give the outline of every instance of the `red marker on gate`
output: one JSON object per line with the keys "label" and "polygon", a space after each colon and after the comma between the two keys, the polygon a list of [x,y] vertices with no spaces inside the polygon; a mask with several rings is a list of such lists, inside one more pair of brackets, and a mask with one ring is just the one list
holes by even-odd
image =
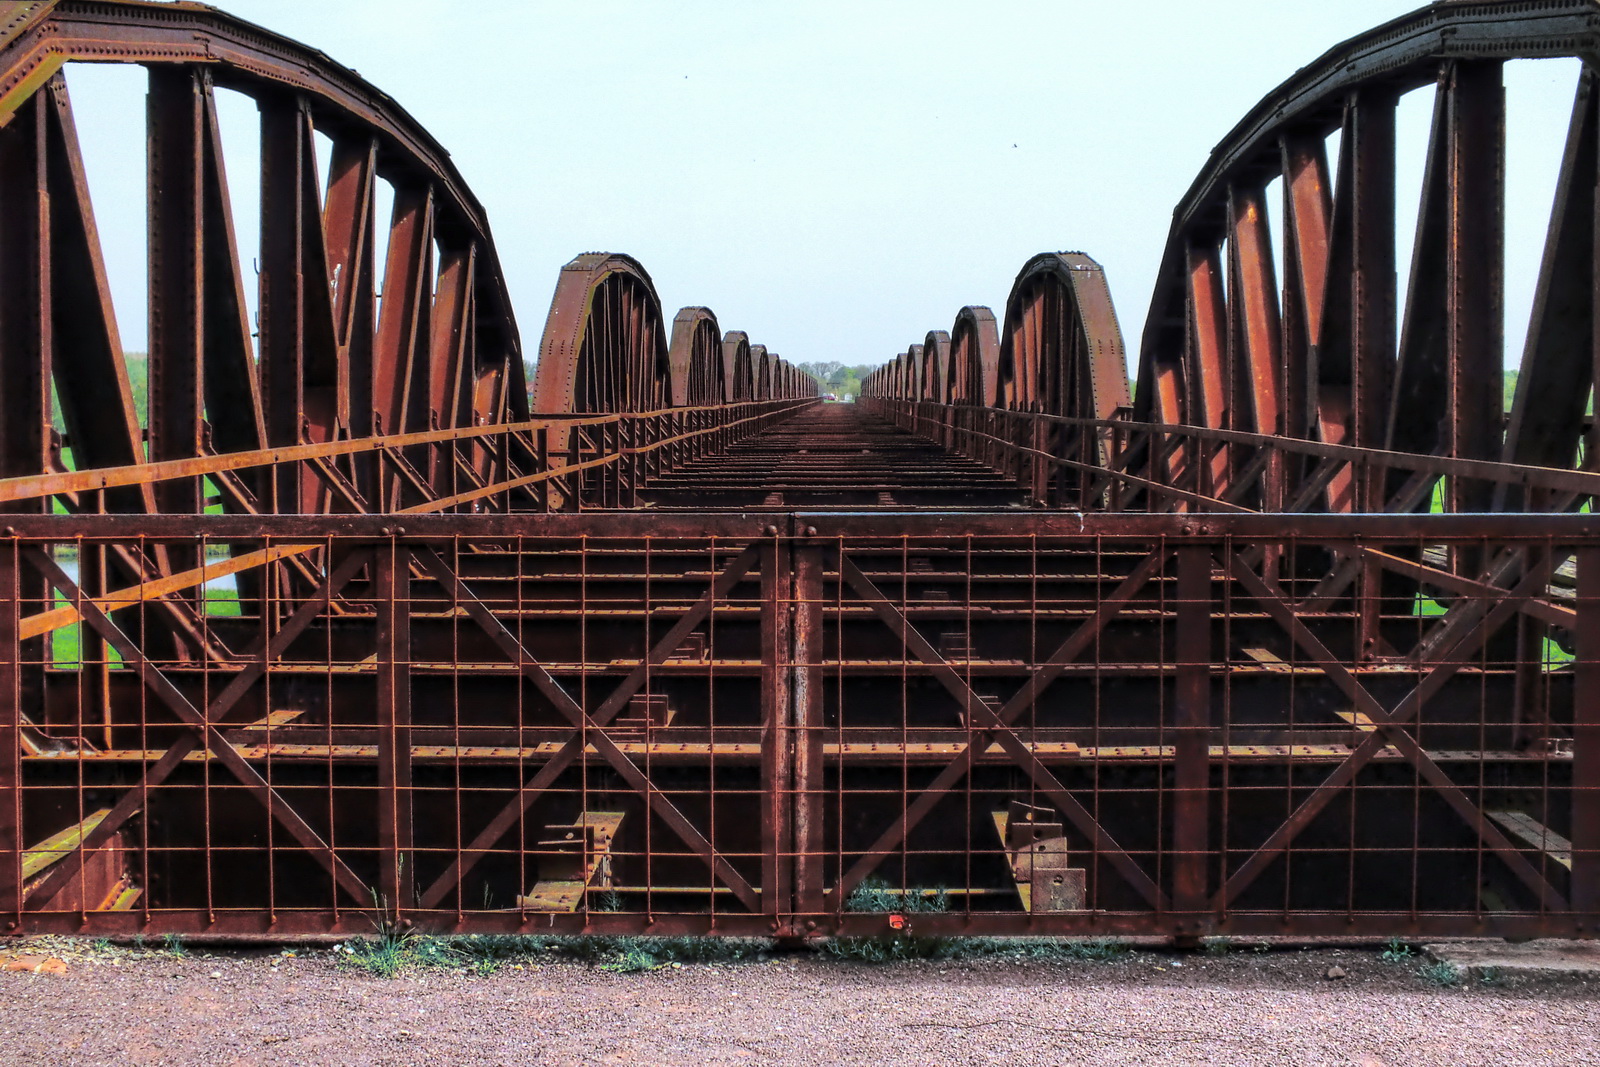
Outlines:
{"label": "red marker on gate", "polygon": [[889,915],[889,926],[894,930],[900,930],[904,928],[905,924],[905,917],[901,914],[896,913]]}

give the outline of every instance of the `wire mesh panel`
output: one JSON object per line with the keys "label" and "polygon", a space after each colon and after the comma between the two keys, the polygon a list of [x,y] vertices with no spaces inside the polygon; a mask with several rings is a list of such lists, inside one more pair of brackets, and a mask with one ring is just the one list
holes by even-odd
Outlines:
{"label": "wire mesh panel", "polygon": [[[918,514],[610,515],[351,519],[332,537],[320,517],[235,518],[18,517],[0,546],[0,831],[0,901],[14,930],[338,934],[390,920],[433,930],[762,934],[953,933],[1580,933],[1594,923],[1600,856],[1598,536],[1589,517],[1301,516],[1287,535],[1281,517]],[[163,554],[197,561],[185,577],[124,577]]]}
{"label": "wire mesh panel", "polygon": [[[232,578],[170,591],[159,581],[90,594],[83,562],[123,546],[113,539],[10,543],[0,579],[18,590],[6,671],[16,719],[8,732],[8,913],[29,928],[293,933],[369,929],[374,915],[443,928],[574,931],[598,927],[771,933],[778,867],[769,733],[780,549],[775,540],[598,535],[406,538],[394,533],[299,543],[270,539],[217,545],[190,537],[140,539],[138,552],[189,551]],[[250,558],[259,562],[244,581],[228,568]]]}
{"label": "wire mesh panel", "polygon": [[1593,922],[1593,774],[1581,561],[1570,546],[1549,538],[1454,534],[1429,516],[1363,521],[1369,536],[1319,536],[1220,532],[1231,526],[1270,530],[1285,523],[1092,518],[1093,535],[1059,536],[1077,517],[998,522],[942,516],[891,524],[804,516],[819,534],[797,541],[797,596],[820,636],[795,656],[821,695],[796,711],[814,772],[796,787],[811,830],[797,841],[797,891],[821,913],[806,920],[839,932],[1150,933],[1185,936],[1219,933],[1574,932]]}

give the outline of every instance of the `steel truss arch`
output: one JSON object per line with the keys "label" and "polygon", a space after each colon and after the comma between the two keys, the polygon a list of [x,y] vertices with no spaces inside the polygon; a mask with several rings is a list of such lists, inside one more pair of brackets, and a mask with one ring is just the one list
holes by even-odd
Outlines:
{"label": "steel truss arch", "polygon": [[921,344],[912,344],[907,349],[904,368],[905,380],[904,385],[908,399],[919,400],[927,399],[923,392],[925,384],[925,346]]}
{"label": "steel truss arch", "polygon": [[968,306],[961,309],[951,329],[946,392],[947,403],[989,406],[993,403],[994,384],[998,369],[1000,343],[998,323],[992,311],[983,306]]}
{"label": "steel truss arch", "polygon": [[[203,5],[60,1],[5,5],[0,36],[0,199],[17,206],[0,231],[0,272],[6,272],[0,357],[7,382],[28,382],[28,403],[8,403],[8,423],[32,429],[7,437],[0,462],[8,476],[51,471],[49,386],[55,384],[77,468],[111,467],[389,434],[469,427],[527,417],[520,340],[485,214],[443,149],[390,98],[321,53]],[[149,448],[140,439],[63,68],[69,62],[138,62],[150,72],[147,132],[150,342]],[[262,244],[257,254],[236,244],[213,89],[222,87],[254,98],[261,111]],[[244,482],[222,486],[221,505],[227,512],[348,510],[349,503],[315,480],[288,474],[269,485]],[[198,481],[108,493],[109,510],[199,512],[204,505]],[[344,496],[382,507],[397,491],[367,470],[350,469]],[[259,362],[245,312],[244,265],[251,258],[260,266]],[[394,215],[383,232],[375,215],[374,184],[382,178],[396,188]],[[316,131],[334,143],[325,189],[318,180]],[[381,309],[376,298],[375,245],[388,243]]]}
{"label": "steel truss arch", "polygon": [[750,350],[752,382],[751,387],[751,398],[757,400],[766,399],[770,393],[771,375],[771,358],[765,345],[751,344]]}
{"label": "steel truss arch", "polygon": [[1107,419],[1129,404],[1123,343],[1103,271],[1097,262],[1080,252],[1038,254],[1023,267],[1008,299],[998,361],[995,407],[1090,419]]}
{"label": "steel truss arch", "polygon": [[923,368],[921,390],[923,398],[935,403],[947,403],[949,399],[948,387],[950,348],[951,344],[950,335],[944,330],[932,330],[926,336],[923,346]]}
{"label": "steel truss arch", "polygon": [[688,307],[680,310],[674,320],[669,351],[669,360],[672,370],[672,401],[674,406],[700,406],[719,405],[725,402],[724,364],[721,350],[722,334],[714,313],[703,307]]}
{"label": "steel truss arch", "polygon": [[561,270],[546,323],[533,390],[533,409],[542,413],[609,413],[659,410],[673,405],[674,382],[662,321],[661,305],[650,276],[633,257],[610,253],[587,253],[574,258]]}
{"label": "steel truss arch", "polygon": [[[1135,420],[1273,435],[1397,452],[1570,468],[1576,461],[1593,384],[1593,315],[1597,105],[1593,62],[1600,53],[1600,10],[1590,1],[1434,4],[1341,44],[1276,88],[1221,141],[1175,211],[1141,345]],[[1509,60],[1560,57],[1584,60],[1509,426],[1502,400],[1505,108],[1502,66]],[[1396,108],[1400,95],[1432,84],[1436,93],[1410,277],[1395,292]],[[1410,510],[1427,502],[1377,476],[1357,477],[1346,470],[1316,493],[1318,506],[1340,511]],[[1523,507],[1524,492],[1449,482],[1446,510],[1471,511]],[[1296,471],[1270,472],[1261,505],[1273,510],[1296,498]],[[1282,179],[1283,262],[1268,231],[1267,186]],[[1207,473],[1214,494],[1230,489],[1227,462]],[[1330,169],[1324,139],[1339,135],[1338,169]]]}
{"label": "steel truss arch", "polygon": [[754,381],[751,348],[747,333],[741,331],[730,331],[724,337],[722,343],[722,353],[724,373],[725,402],[730,403],[748,401],[754,398]]}

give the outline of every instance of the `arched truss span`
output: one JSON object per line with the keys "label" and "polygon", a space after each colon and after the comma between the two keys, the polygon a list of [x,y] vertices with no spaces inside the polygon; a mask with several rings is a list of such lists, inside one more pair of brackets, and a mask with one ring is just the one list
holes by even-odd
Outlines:
{"label": "arched truss span", "polygon": [[985,406],[992,406],[994,385],[998,369],[1000,343],[998,325],[992,310],[981,306],[967,306],[960,310],[950,333],[946,393],[946,403]]}
{"label": "arched truss span", "polygon": [[765,345],[755,344],[750,346],[752,374],[751,398],[756,400],[765,399],[769,395],[771,376],[770,357]]}
{"label": "arched truss span", "polygon": [[1008,299],[997,370],[994,406],[1081,418],[1106,419],[1129,405],[1124,347],[1103,271],[1095,260],[1078,252],[1038,254],[1022,267]]}
{"label": "arched truss span", "polygon": [[916,400],[928,399],[924,393],[925,379],[925,347],[921,344],[909,345],[906,355],[906,384],[909,398]]}
{"label": "arched truss span", "polygon": [[[1593,378],[1597,150],[1600,102],[1594,69],[1585,65],[1577,93],[1514,403],[1506,423],[1502,387],[1506,117],[1502,64],[1517,58],[1592,57],[1600,51],[1600,11],[1592,1],[1434,4],[1341,44],[1279,86],[1223,139],[1175,211],[1142,342],[1135,420],[1244,431],[1409,453],[1571,468],[1583,437]],[[1390,285],[1396,270],[1396,106],[1401,94],[1432,85],[1434,104],[1410,277]],[[1327,485],[1322,502],[1333,511],[1426,507],[1427,498],[1397,503],[1392,485],[1344,472]],[[1523,506],[1521,490],[1460,479],[1448,485],[1447,511]],[[1267,185],[1282,179],[1283,252],[1280,263],[1268,226]],[[1337,171],[1330,168],[1325,138],[1339,136]],[[1268,507],[1295,487],[1269,491]]]}
{"label": "arched truss span", "polygon": [[767,377],[762,399],[775,399],[781,397],[783,392],[783,377],[785,372],[786,364],[777,353],[769,351],[767,355]]}
{"label": "arched truss span", "polygon": [[923,359],[921,393],[923,399],[937,403],[948,403],[948,366],[951,342],[949,334],[941,329],[927,333],[923,346]]}
{"label": "arched truss span", "polygon": [[672,398],[674,406],[705,406],[724,404],[725,390],[721,332],[715,316],[710,310],[702,307],[691,307],[680,310],[674,321],[669,351],[673,387]]}
{"label": "arched truss span", "polygon": [[724,337],[722,343],[722,354],[724,374],[725,401],[729,403],[748,401],[754,397],[754,386],[751,347],[747,334],[742,331],[730,331]]}
{"label": "arched truss span", "polygon": [[655,411],[672,405],[673,383],[659,301],[649,274],[630,256],[608,253],[585,253],[562,267],[543,334],[533,393],[533,410],[543,413],[604,413]]}
{"label": "arched truss span", "polygon": [[[77,468],[113,467],[405,432],[463,427],[527,417],[520,341],[486,218],[444,150],[389,97],[318,52],[201,5],[62,1],[0,5],[0,378],[8,384],[0,475],[43,474],[53,468],[51,390],[54,385]],[[148,447],[139,427],[63,68],[70,61],[139,63],[148,69],[147,158],[124,163],[150,173],[147,211],[150,327]],[[243,250],[236,241],[214,93],[220,86],[252,97],[260,108],[261,247]],[[294,472],[265,485],[224,484],[224,510],[319,511],[331,507],[326,489]],[[112,511],[203,511],[202,482],[180,479],[109,491],[104,504]],[[246,313],[245,266],[260,271],[259,352]],[[382,505],[373,478],[352,467],[347,496]],[[375,185],[381,177],[396,188],[392,218],[375,218]],[[320,186],[316,131],[333,143],[326,187]],[[382,241],[388,249],[383,279],[376,277],[374,249]]]}

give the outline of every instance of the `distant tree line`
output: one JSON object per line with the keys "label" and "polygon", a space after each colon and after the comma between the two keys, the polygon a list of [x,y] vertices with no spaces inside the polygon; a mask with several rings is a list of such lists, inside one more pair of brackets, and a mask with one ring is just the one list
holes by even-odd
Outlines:
{"label": "distant tree line", "polygon": [[817,362],[805,362],[797,364],[798,368],[811,376],[820,383],[825,393],[831,393],[843,399],[847,396],[854,398],[860,395],[862,379],[882,364],[848,365],[833,361]]}

